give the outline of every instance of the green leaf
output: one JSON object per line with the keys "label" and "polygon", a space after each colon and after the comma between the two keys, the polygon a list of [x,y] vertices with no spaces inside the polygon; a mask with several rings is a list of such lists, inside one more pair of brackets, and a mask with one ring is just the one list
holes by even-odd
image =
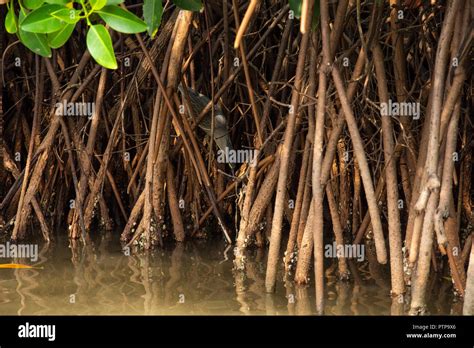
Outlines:
{"label": "green leaf", "polygon": [[95,59],[97,63],[109,69],[117,69],[117,64],[113,48],[112,41],[108,32],[104,25],[99,24],[90,26],[87,36],[86,40],[88,49],[94,59]]}
{"label": "green leaf", "polygon": [[7,32],[11,34],[13,34],[17,32],[18,25],[17,23],[17,19],[16,15],[14,11],[14,5],[10,4],[7,15],[6,14],[5,21],[5,27]]}
{"label": "green leaf", "polygon": [[320,4],[319,0],[318,0],[314,2],[313,14],[312,19],[312,30],[316,30],[319,24],[320,12]]}
{"label": "green leaf", "polygon": [[112,5],[118,5],[124,2],[124,0],[107,0],[106,6],[107,4],[107,6]]}
{"label": "green leaf", "polygon": [[62,8],[62,7],[58,5],[51,4],[49,5],[45,5],[29,13],[25,18],[21,24],[21,29],[25,31],[39,33],[49,33],[57,31],[62,28],[62,22],[58,19],[52,16],[51,13],[56,11]]}
{"label": "green leaf", "polygon": [[[319,24],[320,11],[320,7],[319,0],[315,0],[313,10],[311,29],[315,30]],[[301,17],[302,5],[302,0],[289,0],[290,10],[292,10],[296,19]]]}
{"label": "green leaf", "polygon": [[106,5],[107,1],[108,0],[90,0],[91,8],[92,6],[92,11],[94,12],[101,9]]}
{"label": "green leaf", "polygon": [[53,33],[47,34],[48,43],[51,48],[58,48],[64,45],[70,37],[75,28],[75,24],[68,24],[58,31]]}
{"label": "green leaf", "polygon": [[139,18],[132,13],[117,6],[106,6],[97,12],[102,19],[113,29],[119,32],[124,33],[137,33],[142,32],[147,30],[147,25]]}
{"label": "green leaf", "polygon": [[20,41],[28,48],[35,53],[41,55],[41,56],[51,58],[51,50],[49,46],[47,41],[46,34],[31,33],[29,32],[23,31],[20,29],[18,33]]}
{"label": "green leaf", "polygon": [[44,2],[48,3],[48,4],[65,5],[67,4],[69,0],[45,0]]}
{"label": "green leaf", "polygon": [[201,0],[173,0],[173,3],[180,8],[184,10],[193,11],[199,11],[201,10],[203,6]]}
{"label": "green leaf", "polygon": [[18,29],[18,33],[17,34],[20,40],[23,44],[25,46],[35,53],[40,55],[44,57],[51,57],[51,50],[48,44],[46,35],[44,34],[33,33],[22,30],[21,26],[23,22],[26,17],[26,13],[23,8],[20,11],[19,21],[20,25]]}
{"label": "green leaf", "polygon": [[143,10],[143,14],[145,21],[147,25],[147,29],[149,34],[152,38],[155,36],[161,21],[163,10],[162,0],[144,0]]}
{"label": "green leaf", "polygon": [[29,9],[33,9],[32,10],[39,8],[44,2],[43,0],[23,0],[23,5]]}
{"label": "green leaf", "polygon": [[81,11],[79,10],[64,8],[62,8],[59,10],[51,13],[52,16],[69,24],[76,24],[80,19],[80,17]]}
{"label": "green leaf", "polygon": [[289,2],[290,10],[293,11],[295,18],[300,18],[301,16],[302,4],[302,0],[289,0]]}

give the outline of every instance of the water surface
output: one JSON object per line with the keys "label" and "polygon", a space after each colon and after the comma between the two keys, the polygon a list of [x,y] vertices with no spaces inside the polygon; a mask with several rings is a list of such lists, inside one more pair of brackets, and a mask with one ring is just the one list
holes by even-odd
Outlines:
{"label": "water surface", "polygon": [[[243,272],[233,271],[232,249],[221,242],[202,241],[174,244],[148,252],[132,252],[129,256],[124,255],[118,242],[108,234],[103,234],[90,246],[84,247],[79,243],[70,244],[69,240],[59,240],[54,246],[40,246],[40,256],[35,265],[40,269],[0,269],[0,315],[184,315],[300,315],[315,314],[314,286],[296,286],[291,282],[284,282],[282,268],[278,276],[278,284],[275,294],[267,294],[264,287],[266,260],[266,250],[249,250],[247,257],[247,269]],[[327,276],[325,310],[326,315],[386,315],[404,313],[406,305],[392,304],[387,266],[380,266],[369,257],[366,262],[349,262],[352,274],[351,281],[338,281],[335,275],[335,264],[328,263],[326,270]],[[430,313],[435,314],[461,314],[462,304],[453,301],[450,281],[439,277],[430,282]],[[30,261],[1,259],[1,263]]]}

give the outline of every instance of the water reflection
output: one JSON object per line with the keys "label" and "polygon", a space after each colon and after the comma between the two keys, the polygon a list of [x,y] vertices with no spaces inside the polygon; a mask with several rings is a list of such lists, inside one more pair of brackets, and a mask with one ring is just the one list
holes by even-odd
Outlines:
{"label": "water reflection", "polygon": [[[265,294],[265,277],[266,251],[262,249],[249,250],[246,255],[247,266],[245,271],[233,271],[232,250],[221,243],[202,242],[182,243],[149,252],[132,251],[125,255],[119,243],[109,234],[102,234],[92,244],[84,247],[81,242],[62,240],[55,245],[45,245],[40,252],[36,269],[0,269],[0,315],[91,315],[95,314],[112,315],[176,315],[180,314],[197,315],[215,314],[232,315],[315,315],[313,286],[296,286],[292,281],[284,280],[283,268],[278,275],[279,280],[275,294]],[[367,261],[363,263],[347,260],[352,277],[350,282],[337,280],[337,262],[330,263],[326,269],[326,315],[405,315],[407,299],[390,298],[390,284],[387,266],[380,266],[373,255],[369,252]],[[431,314],[460,314],[461,304],[452,302],[449,282],[438,277],[430,283],[431,305]],[[28,263],[28,260],[8,260],[17,263]]]}

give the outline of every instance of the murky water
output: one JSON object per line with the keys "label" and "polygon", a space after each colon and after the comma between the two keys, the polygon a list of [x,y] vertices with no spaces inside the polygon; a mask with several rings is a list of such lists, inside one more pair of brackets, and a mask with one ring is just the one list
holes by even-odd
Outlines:
{"label": "murky water", "polygon": [[[194,242],[172,245],[146,253],[134,253],[127,257],[121,250],[120,244],[109,236],[103,234],[91,247],[69,245],[69,241],[63,240],[48,248],[43,247],[35,266],[42,267],[37,269],[0,269],[0,314],[5,315],[137,315],[180,315],[205,315],[210,314],[233,315],[242,314],[297,315],[314,314],[314,286],[296,287],[290,282],[283,282],[283,273],[281,269],[276,294],[266,294],[264,286],[266,259],[266,250],[251,250],[247,256],[247,268],[245,272],[233,272],[232,249],[219,242]],[[400,306],[392,303],[389,293],[389,281],[387,269],[372,262],[368,261],[360,263],[350,262],[352,277],[350,282],[337,281],[334,275],[335,265],[328,264],[327,271],[328,280],[325,312],[329,315],[388,315],[401,312]],[[431,284],[430,310],[432,314],[460,314],[462,304],[453,302],[450,289],[450,281],[438,277]],[[29,261],[1,259],[1,263]]]}

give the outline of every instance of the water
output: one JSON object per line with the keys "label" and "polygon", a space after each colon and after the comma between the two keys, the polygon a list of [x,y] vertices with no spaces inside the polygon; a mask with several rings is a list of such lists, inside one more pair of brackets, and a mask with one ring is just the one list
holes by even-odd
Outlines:
{"label": "water", "polygon": [[[43,268],[33,269],[0,269],[0,315],[235,315],[301,315],[314,314],[314,286],[298,287],[290,282],[283,282],[283,273],[280,269],[276,293],[266,295],[264,286],[266,259],[266,250],[250,250],[247,256],[247,267],[245,272],[233,272],[232,251],[221,242],[198,241],[174,245],[148,252],[134,252],[129,256],[124,255],[118,242],[109,235],[102,235],[90,246],[85,248],[79,243],[69,244],[69,240],[60,240],[57,244],[41,250],[39,258],[35,265]],[[372,262],[351,262],[352,280],[348,282],[336,281],[334,264],[329,263],[326,272],[327,276],[325,310],[326,315],[389,315],[400,310],[400,306],[393,305],[389,293],[389,279],[387,269]],[[450,281],[439,277],[431,283],[430,313],[435,314],[460,314],[462,304],[452,301]],[[16,262],[28,263],[30,261],[1,259],[1,263]]]}

